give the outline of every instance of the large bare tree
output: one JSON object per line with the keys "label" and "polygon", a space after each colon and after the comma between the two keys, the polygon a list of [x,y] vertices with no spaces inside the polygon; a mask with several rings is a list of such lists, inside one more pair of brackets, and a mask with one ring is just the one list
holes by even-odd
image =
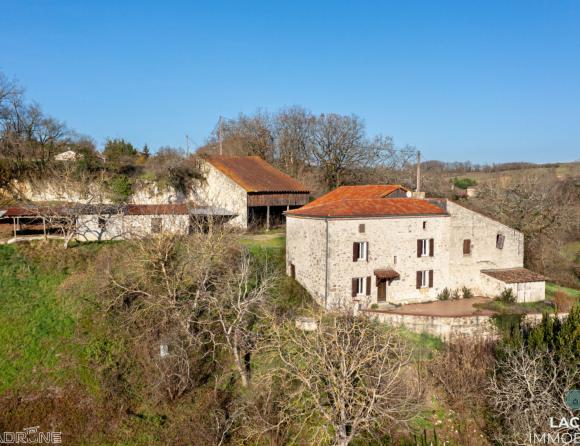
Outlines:
{"label": "large bare tree", "polygon": [[291,107],[280,111],[275,117],[276,132],[277,154],[279,162],[285,171],[295,176],[299,174],[300,169],[304,168],[308,162],[312,148],[313,138],[313,131],[315,126],[316,118],[308,111],[300,107]]}
{"label": "large bare tree", "polygon": [[242,249],[237,258],[225,274],[219,277],[213,287],[215,291],[206,294],[206,301],[209,311],[208,325],[210,335],[216,347],[224,347],[230,354],[241,383],[244,388],[249,386],[251,375],[251,363],[252,355],[256,345],[256,336],[254,329],[259,321],[259,314],[267,303],[267,299],[276,279],[276,275],[271,267],[266,263],[259,264],[246,249]]}
{"label": "large bare tree", "polygon": [[328,314],[317,318],[317,328],[313,331],[305,331],[290,324],[272,324],[278,359],[281,363],[282,382],[287,383],[288,388],[284,396],[285,401],[280,403],[282,409],[305,424],[315,420],[307,435],[305,427],[301,435],[309,437],[307,441],[320,443],[331,441],[334,445],[346,446],[353,440],[364,435],[376,436],[394,431],[407,423],[417,414],[422,402],[421,384],[412,362],[412,352],[397,333],[365,317],[345,314]]}
{"label": "large bare tree", "polygon": [[525,237],[525,260],[527,265],[543,272],[545,268],[545,243],[551,243],[556,241],[561,233],[569,230],[578,220],[578,212],[573,205],[577,192],[572,188],[565,188],[563,184],[548,182],[538,176],[531,175],[523,178],[515,183],[505,186],[495,183],[486,184],[482,186],[477,205],[487,214],[522,232]]}
{"label": "large bare tree", "polygon": [[504,445],[524,445],[537,443],[535,435],[540,436],[544,433],[555,434],[569,432],[566,428],[550,427],[550,417],[560,421],[561,417],[569,418],[575,415],[565,402],[567,392],[573,388],[579,377],[579,369],[559,363],[552,353],[542,350],[532,350],[522,347],[505,352],[489,382],[488,391],[493,412],[499,418],[501,425],[495,433],[495,440]]}

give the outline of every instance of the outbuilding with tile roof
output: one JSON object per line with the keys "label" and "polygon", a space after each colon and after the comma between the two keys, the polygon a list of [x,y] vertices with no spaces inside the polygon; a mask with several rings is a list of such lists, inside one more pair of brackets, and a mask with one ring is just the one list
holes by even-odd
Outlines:
{"label": "outbuilding with tile roof", "polygon": [[209,156],[204,159],[203,171],[206,179],[200,191],[201,199],[211,205],[222,207],[231,211],[237,215],[232,221],[235,225],[244,229],[253,226],[260,226],[268,228],[284,221],[283,212],[300,207],[308,203],[309,197],[309,190],[297,180],[279,170],[258,156]]}

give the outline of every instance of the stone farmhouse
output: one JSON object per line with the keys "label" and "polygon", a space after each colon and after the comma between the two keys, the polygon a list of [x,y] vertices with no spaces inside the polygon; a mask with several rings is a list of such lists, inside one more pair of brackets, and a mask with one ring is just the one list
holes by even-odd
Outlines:
{"label": "stone farmhouse", "polygon": [[202,186],[199,195],[199,200],[210,206],[215,206],[226,209],[237,216],[230,223],[244,230],[255,225],[269,229],[272,225],[283,223],[284,219],[284,211],[294,209],[308,203],[309,197],[309,190],[298,181],[277,169],[258,156],[208,156],[204,161],[202,168],[206,180]]}
{"label": "stone farmhouse", "polygon": [[507,288],[511,288],[520,303],[545,299],[545,278],[523,268],[524,242],[523,234],[516,230],[449,200],[416,198],[403,187],[396,185],[341,186],[300,208],[286,212],[287,222],[287,272],[306,288],[324,308],[351,305],[355,308],[364,309],[376,303],[380,307],[398,304],[434,301],[445,288],[452,290],[467,287],[477,296],[496,296]]}

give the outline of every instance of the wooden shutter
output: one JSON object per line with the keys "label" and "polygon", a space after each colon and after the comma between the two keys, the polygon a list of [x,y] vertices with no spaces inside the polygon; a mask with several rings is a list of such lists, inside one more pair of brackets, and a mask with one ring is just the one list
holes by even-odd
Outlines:
{"label": "wooden shutter", "polygon": [[359,233],[365,233],[365,224],[359,224]]}
{"label": "wooden shutter", "polygon": [[419,289],[421,288],[421,271],[417,271],[416,276],[416,288]]}
{"label": "wooden shutter", "polygon": [[433,286],[433,270],[429,270],[429,288],[432,288]]}
{"label": "wooden shutter", "polygon": [[422,251],[422,241],[423,240],[419,239],[417,241],[417,257],[421,257]]}
{"label": "wooden shutter", "polygon": [[366,242],[366,260],[368,263],[370,256],[370,243],[368,242]]}
{"label": "wooden shutter", "polygon": [[432,258],[434,255],[434,239],[430,239],[429,242],[429,254]]}
{"label": "wooden shutter", "polygon": [[358,287],[357,280],[358,279],[354,278],[352,280],[352,296],[353,298],[357,296]]}
{"label": "wooden shutter", "polygon": [[465,255],[470,254],[471,250],[471,243],[470,239],[465,239],[463,242],[463,254]]}
{"label": "wooden shutter", "polygon": [[501,234],[498,234],[496,238],[496,247],[499,249],[503,249],[504,244],[505,236]]}
{"label": "wooden shutter", "polygon": [[366,281],[366,295],[369,296],[370,296],[371,286],[371,276],[367,276]]}
{"label": "wooden shutter", "polygon": [[353,261],[357,261],[359,256],[359,252],[360,246],[357,242],[354,242],[353,245]]}

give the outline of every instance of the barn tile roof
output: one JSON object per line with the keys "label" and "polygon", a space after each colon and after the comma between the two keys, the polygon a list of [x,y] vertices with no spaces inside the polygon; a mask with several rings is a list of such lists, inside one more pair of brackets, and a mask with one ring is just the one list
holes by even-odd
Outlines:
{"label": "barn tile roof", "polygon": [[412,198],[390,198],[389,195],[398,190],[408,191],[400,185],[369,185],[367,186],[342,186],[298,209],[287,211],[287,215],[318,217],[368,217],[391,216],[447,215],[446,211],[424,199]]}
{"label": "barn tile roof", "polygon": [[10,207],[0,211],[0,217],[10,218],[11,217],[32,217],[44,215],[64,215],[68,214],[85,215],[108,214],[139,215],[219,215],[221,216],[236,215],[225,209],[214,207],[196,207],[183,203],[161,204],[124,204],[120,205],[108,204],[89,204],[68,203],[50,206],[29,205],[17,207]]}
{"label": "barn tile roof", "polygon": [[248,192],[297,193],[309,193],[308,189],[298,181],[290,176],[280,171],[273,166],[257,156],[211,156],[206,159],[210,164],[243,188]]}
{"label": "barn tile roof", "polygon": [[493,269],[481,270],[482,273],[508,284],[513,283],[538,282],[547,281],[547,277],[524,268],[509,268],[507,269]]}

